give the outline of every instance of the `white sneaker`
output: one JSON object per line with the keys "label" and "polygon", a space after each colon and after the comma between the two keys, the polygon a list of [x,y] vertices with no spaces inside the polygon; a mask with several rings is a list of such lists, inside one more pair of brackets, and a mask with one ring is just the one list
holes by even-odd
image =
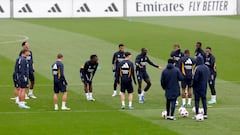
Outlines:
{"label": "white sneaker", "polygon": [[92,97],[91,97],[87,100],[91,101],[95,101],[96,100]]}
{"label": "white sneaker", "polygon": [[19,108],[28,109],[30,109],[30,107],[24,104],[19,104]]}
{"label": "white sneaker", "polygon": [[211,100],[207,102],[209,103],[207,104],[216,104],[216,100]]}
{"label": "white sneaker", "polygon": [[117,96],[117,92],[115,90],[112,95],[112,97],[113,97]]}
{"label": "white sneaker", "polygon": [[57,105],[55,108],[54,106],[54,110],[57,111],[59,109]]}
{"label": "white sneaker", "polygon": [[36,96],[32,94],[28,94],[28,97],[35,99],[38,98]]}
{"label": "white sneaker", "polygon": [[63,110],[71,110],[71,109],[65,106],[65,107],[60,108]]}
{"label": "white sneaker", "polygon": [[26,95],[25,98],[26,100],[30,98]]}

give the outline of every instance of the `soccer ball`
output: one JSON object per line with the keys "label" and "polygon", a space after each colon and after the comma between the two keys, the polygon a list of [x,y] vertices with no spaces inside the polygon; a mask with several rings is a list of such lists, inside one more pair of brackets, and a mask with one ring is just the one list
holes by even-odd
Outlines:
{"label": "soccer ball", "polygon": [[189,116],[189,112],[185,109],[186,110],[181,111],[180,115],[182,116],[180,117],[188,117]]}
{"label": "soccer ball", "polygon": [[178,110],[178,111],[181,116],[181,112],[187,111],[186,110],[186,108],[182,107],[181,106]]}
{"label": "soccer ball", "polygon": [[162,114],[162,118],[164,118],[164,120],[167,116],[167,111],[163,111]]}
{"label": "soccer ball", "polygon": [[196,118],[196,121],[203,121],[204,119],[204,118],[203,114],[197,114],[195,118]]}

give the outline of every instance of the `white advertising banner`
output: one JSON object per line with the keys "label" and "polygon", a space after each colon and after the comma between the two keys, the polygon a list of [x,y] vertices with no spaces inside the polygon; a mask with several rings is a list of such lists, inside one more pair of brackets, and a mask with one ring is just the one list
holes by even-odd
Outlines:
{"label": "white advertising banner", "polygon": [[0,18],[10,18],[10,0],[0,0]]}
{"label": "white advertising banner", "polygon": [[73,0],[73,17],[123,17],[124,10],[123,5],[123,0]]}
{"label": "white advertising banner", "polygon": [[127,0],[127,16],[193,16],[214,15],[236,15],[237,13],[237,5],[236,0]]}
{"label": "white advertising banner", "polygon": [[51,18],[70,17],[72,16],[72,0],[14,0],[13,5],[14,3],[14,10],[13,8],[14,18],[42,18],[40,17],[46,18],[51,17]]}

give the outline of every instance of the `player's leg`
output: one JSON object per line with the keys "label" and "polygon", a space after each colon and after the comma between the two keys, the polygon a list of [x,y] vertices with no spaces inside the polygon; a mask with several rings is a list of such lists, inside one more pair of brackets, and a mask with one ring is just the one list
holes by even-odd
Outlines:
{"label": "player's leg", "polygon": [[171,114],[169,115],[171,115],[170,119],[172,120],[176,120],[176,118],[174,116],[176,104],[176,100],[178,99],[171,99],[171,104],[170,102],[171,108]]}
{"label": "player's leg", "polygon": [[191,107],[192,93],[192,87],[188,86],[188,100],[187,107]]}
{"label": "player's leg", "polygon": [[59,83],[54,83],[54,94],[53,98],[54,106],[54,110],[58,110],[58,99],[59,89],[60,91]]}
{"label": "player's leg", "polygon": [[121,82],[120,90],[121,92],[121,97],[120,95],[121,101],[121,106],[122,104],[121,109],[125,109],[125,86],[123,82]]}
{"label": "player's leg", "polygon": [[88,82],[89,92],[89,100],[91,101],[95,101],[94,97],[93,99],[93,94],[92,90],[93,90],[92,86],[92,82],[90,81]]}
{"label": "player's leg", "polygon": [[203,97],[201,98],[204,111],[204,119],[207,119],[207,102],[206,97]]}
{"label": "player's leg", "polygon": [[166,106],[167,116],[167,120],[170,116],[170,99],[166,98]]}
{"label": "player's leg", "polygon": [[186,80],[184,80],[181,82],[182,92],[182,107],[186,107],[186,88],[187,84],[186,86]]}
{"label": "player's leg", "polygon": [[28,83],[24,82],[20,82],[19,85],[20,89],[19,100],[19,106],[20,108],[29,109],[30,107],[25,104],[25,97],[26,91],[28,87]]}
{"label": "player's leg", "polygon": [[196,95],[194,95],[195,97],[194,96],[195,102],[195,113],[196,115],[199,114],[199,105],[200,97]]}
{"label": "player's leg", "polygon": [[[112,96],[113,97],[115,97],[117,94],[117,86],[118,84],[116,79],[116,75],[114,75],[114,86],[113,84],[114,90]],[[116,74],[116,73],[115,72],[115,74]]]}
{"label": "player's leg", "polygon": [[37,98],[33,93],[33,92],[35,81],[34,73],[30,73],[29,76],[30,84],[28,96],[31,98],[36,99]]}
{"label": "player's leg", "polygon": [[140,104],[144,102],[141,100],[142,86],[142,73],[139,71],[136,72],[138,84],[138,92],[139,102]]}
{"label": "player's leg", "polygon": [[151,82],[149,77],[147,73],[148,72],[144,72],[143,74],[143,78],[146,84],[145,88],[144,89],[141,94],[141,99],[144,103],[145,99],[144,97],[146,92],[148,91],[151,86]]}
{"label": "player's leg", "polygon": [[210,104],[215,104],[216,102],[216,96],[215,83],[216,75],[214,74],[212,74],[209,81],[209,85],[211,92],[211,100],[207,102]]}
{"label": "player's leg", "polygon": [[84,86],[84,90],[86,97],[87,100],[89,100],[89,96],[88,83],[85,81],[83,82]]}
{"label": "player's leg", "polygon": [[69,110],[71,109],[66,106],[68,92],[67,94],[67,88],[65,84],[63,83],[61,83],[60,91],[63,93],[62,98],[62,105],[61,109],[64,110]]}
{"label": "player's leg", "polygon": [[129,109],[133,109],[133,104],[132,106],[133,100],[133,88],[132,83],[129,83],[128,86],[128,90],[127,88],[128,93],[129,107]]}

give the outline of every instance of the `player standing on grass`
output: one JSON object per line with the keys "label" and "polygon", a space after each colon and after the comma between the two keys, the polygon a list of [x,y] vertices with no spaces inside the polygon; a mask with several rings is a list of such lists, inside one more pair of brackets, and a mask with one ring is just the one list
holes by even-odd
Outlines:
{"label": "player standing on grass", "polygon": [[193,90],[194,94],[195,104],[196,115],[199,114],[199,103],[201,98],[201,100],[203,105],[204,113],[204,117],[206,120],[207,116],[207,100],[206,102],[207,88],[208,81],[210,74],[210,72],[208,68],[204,63],[204,60],[202,56],[197,56],[196,61],[197,65],[194,72],[193,79]]}
{"label": "player standing on grass", "polygon": [[215,80],[217,75],[216,68],[216,63],[214,55],[213,56],[211,47],[206,47],[206,51],[205,52],[206,54],[205,65],[207,65],[210,71],[210,75],[209,82],[208,81],[211,92],[211,100],[207,102],[210,104],[215,104],[216,102],[216,95],[215,84]]}
{"label": "player standing on grass", "polygon": [[27,58],[28,57],[30,52],[29,51],[28,49],[23,49],[21,52],[21,56],[18,61],[17,66],[18,67],[16,77],[17,75],[17,80],[19,84],[19,90],[20,88],[19,95],[19,102],[18,104],[19,108],[30,109],[30,107],[25,104],[25,97],[26,91],[28,87],[29,70],[29,64]]}
{"label": "player standing on grass", "polygon": [[19,60],[21,57],[22,55],[21,53],[21,56],[19,56],[16,60],[14,68],[14,71],[12,77],[13,77],[14,89],[14,95],[15,97],[10,99],[15,100],[15,103],[18,104],[19,104],[19,92],[20,92],[18,74],[19,66],[18,62],[19,64]]}
{"label": "player standing on grass", "polygon": [[[117,67],[119,63],[125,59],[124,46],[123,44],[119,44],[119,51],[115,52],[112,59],[112,70],[114,73],[114,91],[112,95],[113,97],[117,95],[117,84],[118,86],[116,79],[116,72],[115,72]],[[121,92],[120,93],[121,95]]]}
{"label": "player standing on grass", "polygon": [[92,85],[92,81],[96,71],[98,67],[98,59],[97,55],[94,54],[90,56],[90,60],[85,62],[85,63],[80,69],[80,76],[82,81],[84,85],[84,90],[86,95],[86,99],[89,101],[95,101],[94,97],[93,99],[92,88],[93,90]]}
{"label": "player standing on grass", "polygon": [[195,58],[198,56],[202,56],[205,60],[205,53],[202,49],[202,43],[201,42],[197,42],[196,45],[195,54]]}
{"label": "player standing on grass", "polygon": [[[180,70],[184,76],[184,78],[182,82],[181,81],[182,93],[182,107],[191,107],[192,92],[192,88],[193,80],[192,81],[193,73],[192,75],[194,67],[195,63],[196,63],[194,59],[190,57],[190,52],[189,50],[185,50],[184,53],[184,57],[181,58],[178,62],[178,67],[180,67]],[[186,94],[188,95],[188,102],[186,105]],[[188,90],[187,93],[186,93],[186,89],[188,86]]]}
{"label": "player standing on grass", "polygon": [[182,81],[184,78],[179,69],[177,68],[173,65],[175,62],[173,59],[170,59],[169,58],[167,67],[163,70],[161,77],[161,85],[164,90],[165,90],[166,104],[167,115],[167,119],[172,120],[176,120],[175,116],[174,118],[174,114],[176,103],[176,99],[177,101],[178,96],[180,96],[180,90],[179,81]]}
{"label": "player standing on grass", "polygon": [[[30,51],[29,48],[30,50],[29,44],[28,42],[23,42],[22,45],[23,49],[26,49],[29,50],[29,51],[30,53],[28,57],[27,58],[29,65],[29,75],[30,85],[29,92],[25,97],[27,100],[29,97],[34,99],[38,98],[33,94],[34,85],[35,81],[34,72],[33,55],[32,51]],[[21,53],[18,55],[21,56]]]}
{"label": "player standing on grass", "polygon": [[[146,64],[148,63],[152,66],[160,69],[163,67],[156,65],[151,61],[150,60],[147,55],[147,50],[146,48],[142,48],[141,50],[141,54],[139,54],[136,58],[135,62],[136,66],[136,71],[138,82],[138,90],[139,102],[140,104],[144,103],[144,96],[147,91],[148,91],[151,86],[151,82],[148,74],[146,70]],[[147,84],[143,91],[142,90],[142,81],[143,79],[146,83]]]}
{"label": "player standing on grass", "polygon": [[127,89],[128,95],[129,105],[129,109],[133,109],[132,105],[133,97],[133,93],[132,78],[134,82],[136,85],[136,81],[134,73],[134,64],[130,61],[131,57],[131,53],[130,52],[126,52],[125,54],[126,58],[121,62],[119,64],[116,70],[116,81],[121,83],[121,97],[122,109],[125,109],[125,93]]}
{"label": "player standing on grass", "polygon": [[69,110],[71,109],[66,106],[67,96],[67,91],[66,86],[67,88],[67,82],[65,78],[64,71],[64,66],[62,62],[63,60],[63,55],[59,53],[57,56],[57,60],[52,66],[52,71],[54,83],[54,110],[58,110],[58,98],[59,92],[62,92],[63,93],[62,98],[62,105],[61,109],[64,110]]}
{"label": "player standing on grass", "polygon": [[172,58],[175,62],[175,64],[177,64],[180,58],[184,56],[185,55],[181,52],[180,45],[178,44],[174,44],[173,49],[173,50],[170,55],[171,58],[172,56]]}

